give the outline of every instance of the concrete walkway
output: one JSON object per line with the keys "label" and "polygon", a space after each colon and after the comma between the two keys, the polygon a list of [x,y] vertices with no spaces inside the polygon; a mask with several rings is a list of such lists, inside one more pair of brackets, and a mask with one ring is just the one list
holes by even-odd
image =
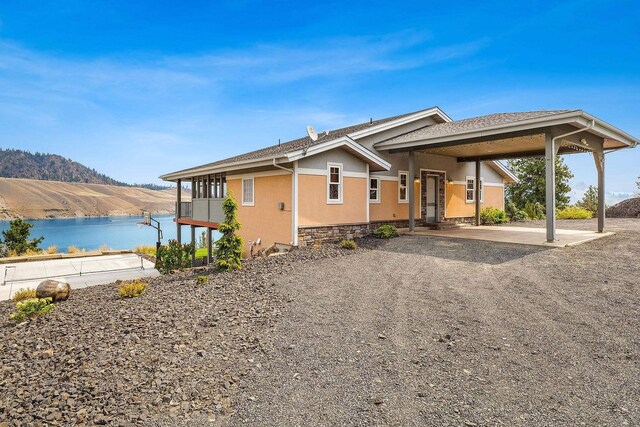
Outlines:
{"label": "concrete walkway", "polygon": [[159,272],[154,268],[154,264],[135,254],[120,254],[114,255],[40,261],[36,262],[26,262],[2,265],[0,267],[0,300],[10,299],[15,292],[21,288],[36,288],[40,282],[48,278],[55,279],[63,279],[69,283],[72,289],[82,288],[95,285],[111,283],[117,280],[131,280],[144,277],[158,276]]}
{"label": "concrete walkway", "polygon": [[442,230],[431,230],[427,228],[417,227],[413,232],[409,232],[407,228],[399,230],[400,234],[418,235],[468,239],[481,240],[505,243],[509,243],[550,247],[560,247],[573,246],[597,239],[615,234],[611,232],[598,233],[594,231],[580,230],[568,230],[558,229],[557,232],[558,241],[551,243],[546,242],[546,230],[543,228],[491,226],[472,226],[464,225],[457,228]]}

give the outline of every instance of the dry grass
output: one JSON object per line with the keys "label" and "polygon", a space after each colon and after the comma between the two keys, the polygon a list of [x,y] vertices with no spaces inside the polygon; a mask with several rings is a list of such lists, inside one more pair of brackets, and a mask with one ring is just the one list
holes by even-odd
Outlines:
{"label": "dry grass", "polygon": [[107,245],[106,244],[102,244],[100,250],[102,252],[108,251],[109,249]]}
{"label": "dry grass", "polygon": [[58,252],[58,247],[55,245],[50,245],[45,251],[46,254],[57,254]]}
{"label": "dry grass", "polygon": [[86,251],[85,249],[76,247],[72,245],[67,248],[67,253],[70,254],[85,253]]}
{"label": "dry grass", "polygon": [[35,298],[36,298],[36,290],[31,288],[22,288],[16,292],[12,298],[13,301],[16,302],[22,301],[26,299]]}
{"label": "dry grass", "polygon": [[152,245],[139,245],[135,248],[134,252],[138,254],[143,254],[156,257],[156,247]]}

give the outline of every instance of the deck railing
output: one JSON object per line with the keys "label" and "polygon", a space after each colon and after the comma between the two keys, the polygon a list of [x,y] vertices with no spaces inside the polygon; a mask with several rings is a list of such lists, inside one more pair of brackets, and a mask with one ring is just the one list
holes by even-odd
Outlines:
{"label": "deck railing", "polygon": [[181,202],[181,207],[180,218],[185,218],[197,221],[217,223],[222,222],[224,218],[222,207],[223,198],[199,198],[191,200],[193,202]]}

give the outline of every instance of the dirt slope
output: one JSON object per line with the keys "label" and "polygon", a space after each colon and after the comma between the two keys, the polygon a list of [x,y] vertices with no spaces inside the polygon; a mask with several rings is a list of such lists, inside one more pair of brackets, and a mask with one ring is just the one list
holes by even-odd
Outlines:
{"label": "dirt slope", "polygon": [[140,210],[147,210],[157,214],[174,212],[175,194],[175,189],[158,191],[132,187],[126,187],[98,184],[72,183],[53,181],[7,178],[0,178],[0,219],[9,219],[19,217],[31,219],[38,219],[60,217],[97,216],[113,216],[135,214],[140,214]]}
{"label": "dirt slope", "polygon": [[607,217],[616,218],[633,218],[640,217],[640,197],[635,197],[623,201],[607,209],[606,214]]}

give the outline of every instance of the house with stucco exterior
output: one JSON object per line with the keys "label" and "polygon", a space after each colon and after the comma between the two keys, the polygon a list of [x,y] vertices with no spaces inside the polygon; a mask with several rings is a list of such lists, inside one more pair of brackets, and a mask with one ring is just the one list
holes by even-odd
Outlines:
{"label": "house with stucco exterior", "polygon": [[[246,244],[245,253],[277,243],[303,246],[365,235],[381,224],[391,224],[412,229],[416,224],[432,227],[442,227],[461,222],[477,223],[480,210],[485,207],[504,209],[505,186],[517,179],[499,160],[534,155],[547,156],[548,178],[553,168],[548,158],[561,154],[593,151],[604,191],[604,152],[637,145],[636,139],[579,110],[537,111],[518,113],[503,113],[455,121],[437,107],[366,122],[343,128],[317,132],[309,126],[305,137],[161,176],[164,180],[178,183],[176,218],[178,240],[182,240],[182,226],[190,227],[192,242],[198,227],[206,228],[210,236],[223,218],[221,204],[227,193],[231,191],[239,203],[238,217],[242,227],[240,233]],[[182,201],[182,187],[186,182],[191,186],[191,201]]]}

